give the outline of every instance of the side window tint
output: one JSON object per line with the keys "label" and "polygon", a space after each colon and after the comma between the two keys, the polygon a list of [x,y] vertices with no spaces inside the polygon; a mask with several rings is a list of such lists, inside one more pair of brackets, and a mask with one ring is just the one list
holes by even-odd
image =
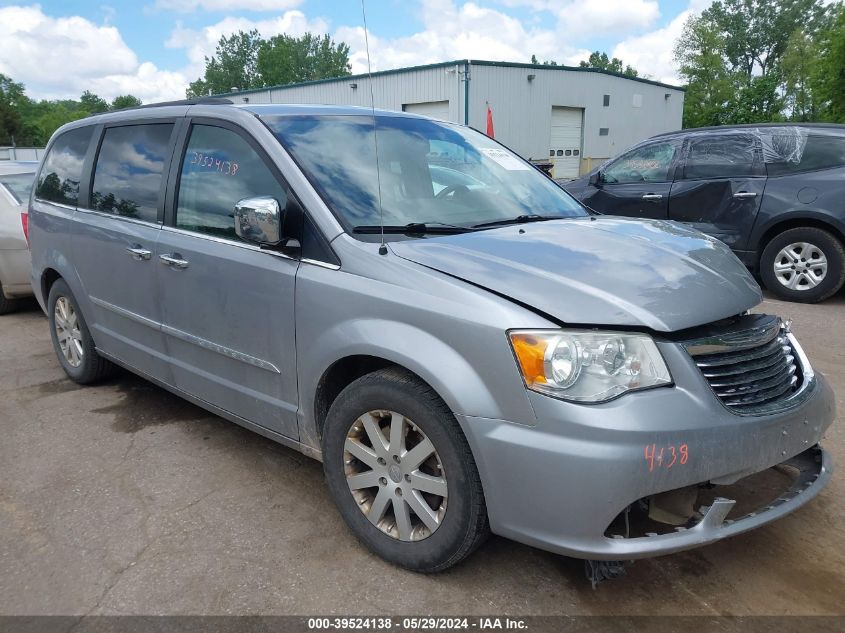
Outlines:
{"label": "side window tint", "polygon": [[721,136],[705,136],[692,140],[685,170],[685,178],[712,178],[754,175],[754,138],[749,135],[734,135]]}
{"label": "side window tint", "polygon": [[44,200],[72,205],[76,205],[78,201],[80,181],[85,157],[94,128],[89,126],[68,131],[57,138],[46,157],[40,173],[36,189],[36,196]]}
{"label": "side window tint", "polygon": [[661,142],[639,147],[624,155],[602,171],[605,183],[610,183],[665,182],[671,179],[670,172],[678,146],[672,142]]}
{"label": "side window tint", "polygon": [[[845,166],[845,136],[836,136],[809,135],[800,158],[799,162],[775,162],[767,164],[768,174],[774,176],[799,172],[809,171],[841,166]],[[777,143],[778,137],[773,137],[773,143]],[[784,143],[793,139],[784,138]]]}
{"label": "side window tint", "polygon": [[158,220],[157,209],[164,165],[170,151],[169,144],[173,123],[121,126],[106,129],[97,160],[91,200],[92,209],[151,222]]}
{"label": "side window tint", "polygon": [[286,191],[261,158],[240,135],[227,129],[206,125],[193,125],[182,166],[177,203],[176,224],[179,228],[231,239],[238,239],[234,229],[234,207],[239,200],[250,197],[269,196],[278,200],[281,209],[285,209],[287,202]]}

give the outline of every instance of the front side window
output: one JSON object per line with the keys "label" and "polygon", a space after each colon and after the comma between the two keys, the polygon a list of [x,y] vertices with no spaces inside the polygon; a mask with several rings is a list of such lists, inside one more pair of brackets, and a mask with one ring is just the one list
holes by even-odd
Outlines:
{"label": "front side window", "polygon": [[[531,165],[487,137],[471,129],[431,120],[396,116],[377,116],[375,133],[372,117],[362,115],[269,117],[266,122],[340,220],[352,228],[380,225],[380,208],[386,225],[443,224],[464,227],[526,215],[577,217],[588,215],[583,207]],[[378,151],[378,170],[376,158],[376,140]]]}
{"label": "front side window", "polygon": [[671,171],[677,150],[677,144],[673,142],[658,142],[636,148],[621,157],[602,170],[603,182],[610,184],[650,182],[666,182],[671,180]]}
{"label": "front side window", "polygon": [[176,224],[179,228],[239,241],[234,226],[234,208],[237,202],[245,198],[263,196],[270,196],[277,200],[281,209],[285,209],[287,202],[287,194],[285,189],[258,154],[245,139],[235,132],[224,128],[207,125],[193,125],[183,160],[177,202]]}
{"label": "front side window", "polygon": [[93,131],[93,127],[89,126],[71,130],[58,137],[45,158],[36,189],[36,196],[41,199],[54,202],[71,205],[76,205],[78,201],[80,183],[85,157]]}
{"label": "front side window", "polygon": [[173,123],[121,126],[106,129],[97,160],[91,200],[92,208],[99,211],[151,222],[158,221],[158,204],[164,166],[170,151],[169,144]]}
{"label": "front side window", "polygon": [[733,135],[714,136],[704,135],[691,141],[685,169],[685,177],[690,179],[699,178],[742,177],[754,175],[754,163],[755,145],[753,136],[743,134],[731,134]]}

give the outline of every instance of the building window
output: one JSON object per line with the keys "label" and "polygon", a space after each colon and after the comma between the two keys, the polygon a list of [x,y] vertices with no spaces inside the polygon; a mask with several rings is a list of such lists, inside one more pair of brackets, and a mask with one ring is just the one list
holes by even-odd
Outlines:
{"label": "building window", "polygon": [[600,128],[599,131],[599,135],[602,136],[608,136],[609,134],[609,128]]}
{"label": "building window", "polygon": [[604,95],[603,96],[603,105],[604,107],[608,107],[610,104],[610,95],[606,94]]}
{"label": "building window", "polygon": [[638,108],[642,107],[643,99],[643,95],[641,94],[634,94],[632,100],[632,104],[634,108]]}
{"label": "building window", "polygon": [[573,156],[579,156],[580,154],[580,150],[576,149],[574,150],[573,151]]}

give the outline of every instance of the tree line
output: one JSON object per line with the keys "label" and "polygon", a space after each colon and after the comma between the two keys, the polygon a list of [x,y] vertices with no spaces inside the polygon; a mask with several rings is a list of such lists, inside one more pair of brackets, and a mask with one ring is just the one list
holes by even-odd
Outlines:
{"label": "tree line", "polygon": [[66,123],[94,114],[140,105],[142,101],[130,94],[118,96],[110,102],[89,91],[85,91],[78,100],[71,99],[53,100],[34,100],[26,95],[24,85],[0,73],[0,145],[35,146],[44,146],[57,128]]}
{"label": "tree line", "polygon": [[[717,0],[700,14],[690,17],[674,47],[674,57],[687,89],[683,117],[683,127],[779,121],[820,121],[845,123],[845,8],[842,0],[831,3],[820,0]],[[186,93],[189,98],[350,75],[349,46],[326,35],[306,34],[296,37],[283,34],[264,39],[256,30],[220,37],[213,56],[206,57],[203,75],[190,83]],[[0,144],[43,145],[60,125],[88,115],[141,104],[133,95],[118,96],[110,103],[87,90],[78,100],[33,100],[26,95],[23,85],[0,73]],[[597,50],[579,66],[605,70],[633,77],[642,76],[633,66]],[[554,66],[558,63],[551,60],[542,63]],[[540,63],[532,54],[531,63]]]}

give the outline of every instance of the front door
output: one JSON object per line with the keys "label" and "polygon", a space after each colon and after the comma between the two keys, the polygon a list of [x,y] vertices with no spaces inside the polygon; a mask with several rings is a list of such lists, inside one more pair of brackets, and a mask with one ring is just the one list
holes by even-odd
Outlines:
{"label": "front door", "polygon": [[692,136],[688,145],[682,176],[673,184],[669,204],[669,218],[685,223],[724,242],[734,250],[744,250],[764,194],[766,178],[759,148],[753,135],[741,133],[728,134]]}
{"label": "front door", "polygon": [[679,153],[680,142],[675,140],[653,142],[630,150],[609,164],[598,173],[598,181],[588,186],[582,199],[587,206],[601,213],[641,218],[666,219],[676,157]]}
{"label": "front door", "polygon": [[214,406],[289,437],[298,438],[294,305],[295,278],[299,262],[277,251],[265,250],[239,239],[235,234],[233,213],[236,202],[246,197],[269,196],[276,198],[283,210],[290,198],[288,189],[254,142],[243,131],[210,123],[193,123],[189,131],[174,198],[175,218],[161,232],[156,262],[162,310],[162,325],[176,387]]}
{"label": "front door", "polygon": [[168,169],[172,152],[173,122],[106,127],[95,163],[90,201],[86,208],[80,207],[75,217],[73,247],[76,267],[94,311],[89,319],[93,337],[99,349],[149,376],[166,382],[170,380],[163,339],[159,326],[160,306],[156,288],[157,265],[155,261],[157,242],[161,230],[163,179]]}

